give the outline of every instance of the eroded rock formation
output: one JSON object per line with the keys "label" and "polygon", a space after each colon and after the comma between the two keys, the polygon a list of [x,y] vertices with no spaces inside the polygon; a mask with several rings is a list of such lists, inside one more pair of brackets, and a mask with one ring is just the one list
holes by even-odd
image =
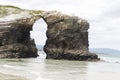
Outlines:
{"label": "eroded rock formation", "polygon": [[32,41],[30,38],[30,29],[31,31],[30,27],[32,27],[32,25],[18,24],[15,23],[15,24],[7,22],[1,22],[0,27],[0,58],[22,58],[20,57],[24,58],[31,57],[35,57],[39,56],[37,54],[37,50],[33,39]]}
{"label": "eroded rock formation", "polygon": [[[18,58],[36,57],[38,56],[37,51],[37,49],[34,40],[30,38],[30,32],[35,21],[41,18],[43,18],[47,24],[48,25],[48,29],[46,35],[47,35],[47,39],[46,43],[44,47],[44,51],[45,51],[47,55],[47,59],[59,59],[78,60],[97,60],[98,58],[99,57],[95,54],[93,54],[89,53],[88,48],[89,45],[88,40],[88,32],[89,24],[87,21],[77,17],[78,16],[71,16],[63,14],[60,13],[55,11],[51,12],[38,11],[28,10],[23,10],[19,8],[17,8],[17,10],[18,12],[13,11],[9,12],[10,9],[6,8],[3,10],[7,12],[5,15],[1,15],[0,13],[1,18],[0,19],[0,58]],[[9,6],[9,8],[11,8],[15,10],[16,7],[13,7]],[[13,17],[17,15],[19,17]],[[10,17],[11,15],[12,17],[12,18]]]}
{"label": "eroded rock formation", "polygon": [[56,12],[55,12],[51,14],[46,14],[48,15],[44,16],[44,19],[48,25],[47,36],[48,40],[47,38],[46,44],[44,48],[44,50],[47,54],[47,58],[50,59],[60,59],[77,60],[88,60],[97,59],[97,55],[95,54],[93,54],[89,53],[88,48],[89,45],[88,40],[88,35],[89,23],[87,21],[80,18],[76,16],[70,16]]}

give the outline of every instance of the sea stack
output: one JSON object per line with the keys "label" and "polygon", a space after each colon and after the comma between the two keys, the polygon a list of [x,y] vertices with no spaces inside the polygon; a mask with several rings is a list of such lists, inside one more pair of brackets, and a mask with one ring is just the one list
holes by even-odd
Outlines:
{"label": "sea stack", "polygon": [[38,56],[37,51],[36,45],[33,39],[30,38],[30,32],[32,29],[33,25],[35,22],[37,20],[41,18],[45,21],[48,26],[47,27],[47,33],[46,31],[47,39],[46,43],[44,46],[44,51],[45,51],[47,55],[47,59],[57,59],[76,60],[81,60],[79,61],[88,60],[98,60],[98,56],[95,54],[90,53],[88,47],[89,47],[88,34],[89,24],[87,21],[76,16],[73,16],[60,13],[61,12],[54,11],[28,10],[22,9],[12,6],[0,6],[0,58],[23,58],[36,57]]}

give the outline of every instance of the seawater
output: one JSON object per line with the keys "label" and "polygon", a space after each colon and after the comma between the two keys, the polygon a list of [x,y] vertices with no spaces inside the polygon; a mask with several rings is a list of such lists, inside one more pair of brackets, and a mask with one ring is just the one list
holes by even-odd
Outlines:
{"label": "seawater", "polygon": [[[99,55],[101,59],[102,60],[97,62],[81,61],[77,61],[59,60],[46,60],[45,58],[45,54],[42,53],[44,52],[38,52],[40,53],[40,57],[36,58],[22,59],[0,59],[0,74],[12,75],[15,76],[24,77],[25,79],[26,80],[120,80],[120,75],[119,77],[120,71],[120,58],[118,57],[113,57],[101,55]],[[9,79],[12,80],[19,80],[17,79]],[[0,80],[3,80],[5,79],[1,79],[1,77],[0,76]]]}

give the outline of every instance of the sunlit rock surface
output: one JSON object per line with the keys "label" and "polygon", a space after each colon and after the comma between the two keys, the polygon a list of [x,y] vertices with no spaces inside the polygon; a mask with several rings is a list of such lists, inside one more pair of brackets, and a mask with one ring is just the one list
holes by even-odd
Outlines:
{"label": "sunlit rock surface", "polygon": [[[35,21],[41,18],[43,18],[47,25],[48,25],[47,34],[46,32],[47,38],[47,39],[46,43],[44,47],[44,51],[45,51],[47,55],[47,59],[59,59],[78,60],[98,60],[98,56],[95,54],[93,54],[89,53],[88,48],[89,45],[88,40],[88,32],[89,24],[87,21],[80,18],[76,16],[71,16],[63,14],[59,13],[61,12],[51,11],[41,11],[29,10],[25,10],[18,8],[10,6],[0,6],[0,48],[0,58],[20,58],[20,57],[24,58],[31,57],[37,57],[37,49],[34,40],[30,38],[30,32]],[[4,14],[2,11],[2,10],[5,12]]]}

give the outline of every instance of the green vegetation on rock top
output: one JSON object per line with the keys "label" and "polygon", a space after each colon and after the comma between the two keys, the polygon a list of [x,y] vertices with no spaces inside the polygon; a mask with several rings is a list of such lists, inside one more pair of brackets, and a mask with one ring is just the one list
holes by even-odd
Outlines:
{"label": "green vegetation on rock top", "polygon": [[44,11],[38,10],[29,10],[21,9],[21,8],[9,5],[0,5],[0,18],[11,15],[16,14],[21,14],[21,12],[23,16],[23,14],[34,15],[40,14]]}
{"label": "green vegetation on rock top", "polygon": [[44,11],[38,10],[30,10],[30,14],[33,15],[42,13]]}
{"label": "green vegetation on rock top", "polygon": [[14,6],[4,5],[0,5],[0,17],[4,17],[9,15],[12,14],[18,14],[23,10],[19,8]]}
{"label": "green vegetation on rock top", "polygon": [[12,8],[21,9],[17,7],[16,6],[6,5],[0,5],[0,8]]}

